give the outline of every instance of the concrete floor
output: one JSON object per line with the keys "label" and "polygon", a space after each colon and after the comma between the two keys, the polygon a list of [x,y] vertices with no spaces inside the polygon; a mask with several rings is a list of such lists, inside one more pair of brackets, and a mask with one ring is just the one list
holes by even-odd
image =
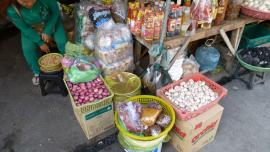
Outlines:
{"label": "concrete floor", "polygon": [[[79,145],[87,143],[87,140],[75,118],[72,110],[69,98],[57,94],[53,95],[41,96],[39,88],[32,85],[31,81],[32,75],[25,62],[22,53],[20,45],[20,38],[18,34],[16,35],[9,34],[9,36],[1,36],[0,45],[0,66],[1,64],[0,73],[0,152],[72,152]],[[270,152],[270,94],[268,94],[270,89],[270,80],[263,86],[259,86],[251,91],[247,90],[243,84],[238,81],[233,81],[225,86],[229,90],[229,94],[221,103],[225,109],[217,135],[215,140],[200,151],[203,152]],[[102,152],[111,151],[119,152],[123,151],[118,143],[105,148]],[[163,148],[163,152],[171,152],[175,151],[170,144],[165,144]]]}

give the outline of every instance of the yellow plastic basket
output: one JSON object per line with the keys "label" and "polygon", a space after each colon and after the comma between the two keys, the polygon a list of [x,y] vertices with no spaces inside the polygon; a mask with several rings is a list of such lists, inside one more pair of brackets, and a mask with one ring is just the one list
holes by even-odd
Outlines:
{"label": "yellow plastic basket", "polygon": [[141,103],[142,104],[147,104],[150,102],[158,102],[163,108],[163,112],[171,117],[171,122],[167,128],[161,133],[157,136],[150,136],[144,137],[133,134],[129,132],[120,125],[118,113],[116,110],[115,115],[115,122],[116,126],[122,134],[136,140],[147,141],[149,141],[154,140],[163,136],[167,135],[174,125],[175,121],[175,113],[172,107],[167,102],[162,99],[155,96],[147,95],[142,95],[138,96],[135,96],[128,99],[128,101],[137,102]]}
{"label": "yellow plastic basket", "polygon": [[[58,71],[62,69],[61,66],[62,68],[61,61],[62,55],[58,53],[48,53],[50,54],[43,55],[43,56],[39,58],[38,63],[40,67],[41,70],[45,72],[51,72]],[[43,61],[44,60],[52,57],[53,56],[59,57],[59,63],[57,63],[53,65],[49,65],[49,66],[42,63]]]}

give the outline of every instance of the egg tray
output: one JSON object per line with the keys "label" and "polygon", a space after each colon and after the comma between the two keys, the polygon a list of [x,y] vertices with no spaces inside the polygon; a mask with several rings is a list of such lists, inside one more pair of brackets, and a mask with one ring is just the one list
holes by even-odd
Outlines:
{"label": "egg tray", "polygon": [[244,6],[241,6],[241,13],[248,16],[259,19],[264,20],[270,20],[270,12],[267,12],[258,10]]}
{"label": "egg tray", "polygon": [[[171,104],[176,113],[177,119],[183,120],[185,121],[195,117],[205,112],[209,109],[218,104],[220,100],[224,98],[227,94],[227,89],[221,86],[213,81],[209,79],[205,76],[199,73],[197,73],[185,77],[158,90],[157,91],[157,96],[163,99]],[[187,111],[183,108],[178,107],[178,106],[166,97],[165,92],[166,92],[172,88],[176,87],[174,86],[179,86],[181,82],[189,82],[187,81],[191,79],[195,81],[195,82],[200,81],[204,81],[208,87],[218,94],[218,98],[208,104],[201,107],[197,110],[192,112]]]}

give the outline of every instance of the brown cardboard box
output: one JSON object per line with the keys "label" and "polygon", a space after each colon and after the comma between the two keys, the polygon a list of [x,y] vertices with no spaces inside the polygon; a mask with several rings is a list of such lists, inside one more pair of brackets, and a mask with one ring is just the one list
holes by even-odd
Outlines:
{"label": "brown cardboard box", "polygon": [[172,137],[171,141],[170,141],[174,148],[179,152],[193,152],[197,151],[204,146],[214,140],[214,138],[216,134],[223,111],[223,107],[219,105],[216,105],[204,113],[198,116],[187,121],[177,120],[173,129],[170,133],[171,137]]}
{"label": "brown cardboard box", "polygon": [[99,135],[115,127],[114,122],[114,116],[113,107],[113,103],[112,103],[105,105],[88,113],[84,114],[76,111],[74,110],[75,115],[84,132],[88,139],[90,139]]}

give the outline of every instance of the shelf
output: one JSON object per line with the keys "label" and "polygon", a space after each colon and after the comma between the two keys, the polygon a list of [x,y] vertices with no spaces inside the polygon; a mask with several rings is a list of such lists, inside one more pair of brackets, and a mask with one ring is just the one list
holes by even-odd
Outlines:
{"label": "shelf", "polygon": [[[225,32],[230,31],[243,27],[247,24],[255,22],[258,22],[259,20],[248,17],[242,17],[238,19],[230,21],[225,21],[223,25],[218,26],[214,26],[210,29],[208,30],[202,29],[198,29],[195,34],[190,37],[191,41],[191,42],[212,36],[217,35],[220,33],[220,29],[223,29]],[[182,44],[184,42],[185,38],[185,37],[176,36],[174,37],[166,37],[164,41],[166,47],[167,46],[173,48],[178,46]],[[141,38],[136,36],[135,35],[135,39],[139,42],[144,46],[150,49],[152,45],[151,43],[148,43]]]}

